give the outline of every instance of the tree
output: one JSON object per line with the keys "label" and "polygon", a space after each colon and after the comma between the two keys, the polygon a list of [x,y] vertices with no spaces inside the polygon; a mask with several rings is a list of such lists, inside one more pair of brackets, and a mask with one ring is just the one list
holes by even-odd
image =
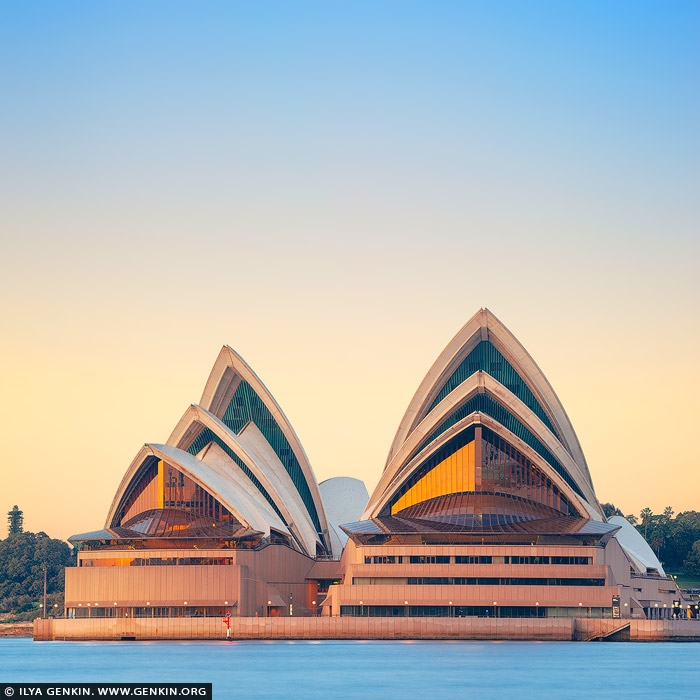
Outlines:
{"label": "tree", "polygon": [[661,514],[655,515],[650,508],[644,508],[641,512],[639,521],[632,515],[625,516],[627,520],[632,523],[654,551],[667,571],[681,571],[691,556],[689,566],[692,566],[691,551],[696,541],[700,540],[700,512],[694,511],[681,512],[674,518],[674,510],[668,505]]}
{"label": "tree", "polygon": [[630,514],[625,516],[625,518],[630,524],[635,525],[639,522],[637,518],[634,514]]}
{"label": "tree", "polygon": [[44,575],[43,568],[46,564],[48,602],[51,606],[55,603],[62,607],[62,596],[64,588],[64,567],[75,565],[71,556],[71,548],[66,542],[48,537],[45,533],[15,532],[0,542],[0,609],[20,613],[27,613],[36,608],[43,594]]}
{"label": "tree", "polygon": [[688,576],[695,577],[700,577],[700,540],[696,540],[683,564],[683,573]]}
{"label": "tree", "polygon": [[623,516],[622,511],[611,503],[602,503],[601,507],[606,518],[609,518],[615,516]]}
{"label": "tree", "polygon": [[653,512],[649,507],[645,507],[640,513],[641,524],[644,529],[644,537],[648,542],[648,528]]}
{"label": "tree", "polygon": [[661,550],[660,557],[664,564],[669,570],[678,571],[683,567],[685,561],[690,554],[695,542],[700,539],[700,512],[694,511],[680,512],[673,520],[669,520],[668,535]]}
{"label": "tree", "polygon": [[23,511],[19,510],[18,506],[15,504],[11,511],[8,512],[8,534],[12,535],[23,531]]}
{"label": "tree", "polygon": [[645,539],[659,558],[661,558],[661,553],[665,548],[667,540],[670,535],[673,524],[672,516],[674,510],[668,505],[664,510],[662,514],[653,514],[650,508],[645,508],[641,513],[642,519],[643,535]]}

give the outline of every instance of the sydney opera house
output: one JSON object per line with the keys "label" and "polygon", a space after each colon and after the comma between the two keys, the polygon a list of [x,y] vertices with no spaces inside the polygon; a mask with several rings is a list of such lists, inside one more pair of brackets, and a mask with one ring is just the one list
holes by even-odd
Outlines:
{"label": "sydney opera house", "polygon": [[495,316],[484,308],[469,321],[442,352],[421,383],[401,421],[378,484],[370,498],[360,480],[345,476],[318,483],[299,439],[279,405],[251,368],[228,346],[220,352],[198,405],[189,406],[165,444],[146,443],[134,458],[117,489],[103,528],[69,538],[79,548],[78,567],[66,569],[66,614],[72,618],[240,616],[467,617],[597,617],[668,618],[678,591],[645,541],[625,519],[604,517],[580,443],[561,403],[535,361]]}

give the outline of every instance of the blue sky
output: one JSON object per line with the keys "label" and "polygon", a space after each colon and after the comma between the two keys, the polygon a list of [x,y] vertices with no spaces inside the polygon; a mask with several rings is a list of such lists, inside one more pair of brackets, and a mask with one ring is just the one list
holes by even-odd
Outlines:
{"label": "blue sky", "polygon": [[[95,518],[104,511],[121,474],[142,442],[164,440],[187,405],[197,399],[220,345],[233,344],[268,383],[297,429],[319,478],[351,473],[375,484],[399,419],[425,371],[455,332],[481,306],[488,306],[520,338],[547,374],[573,418],[600,495],[630,510],[643,507],[643,488],[663,460],[676,469],[651,506],[690,504],[699,484],[696,460],[681,447],[648,440],[642,425],[659,406],[674,405],[680,430],[694,431],[700,378],[694,361],[700,349],[698,216],[700,3],[685,2],[260,2],[14,2],[0,6],[0,224],[3,230],[0,287],[7,338],[3,351],[2,390],[20,404],[6,410],[4,428],[14,437],[12,459],[34,470],[65,468],[90,473],[75,451],[87,440],[93,452],[110,440],[104,478],[96,485]],[[48,442],[31,456],[22,449],[34,430],[27,418],[39,401],[48,401],[55,418]],[[20,475],[10,485],[30,512],[46,507]],[[67,417],[96,402],[110,408],[78,427]],[[619,392],[616,422],[601,424],[606,392]],[[640,469],[640,492],[624,495]],[[686,496],[676,486],[691,480]]]}

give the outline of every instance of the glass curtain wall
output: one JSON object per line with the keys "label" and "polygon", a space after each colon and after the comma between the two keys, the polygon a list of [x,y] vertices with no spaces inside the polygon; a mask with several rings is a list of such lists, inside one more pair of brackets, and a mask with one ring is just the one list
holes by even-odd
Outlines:
{"label": "glass curtain wall", "polygon": [[[525,504],[540,506],[552,511],[549,515],[577,515],[576,511],[559,489],[544,472],[505,440],[487,428],[479,425],[471,426],[450,441],[427,460],[397,492],[390,506],[391,514],[407,514],[406,509],[416,510],[415,505],[443,496],[468,493],[505,497],[500,504],[495,502],[491,504],[506,510],[530,510]],[[470,499],[474,507],[478,508],[479,499]]]}

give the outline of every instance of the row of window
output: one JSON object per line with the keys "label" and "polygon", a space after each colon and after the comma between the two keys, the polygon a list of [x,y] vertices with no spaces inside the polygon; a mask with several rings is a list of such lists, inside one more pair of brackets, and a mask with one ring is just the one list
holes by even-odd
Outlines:
{"label": "row of window", "polygon": [[480,556],[462,555],[458,555],[454,557],[456,564],[489,564],[493,563],[493,556]]}
{"label": "row of window", "polygon": [[113,558],[83,559],[79,562],[81,567],[129,566],[168,566],[177,565],[181,566],[200,565],[234,565],[234,559],[231,557],[219,557],[215,558],[203,557],[179,557],[157,558],[134,558]]}
{"label": "row of window", "polygon": [[459,555],[454,557],[446,555],[413,555],[409,556],[393,555],[386,555],[378,556],[364,556],[364,564],[448,564],[452,563],[463,564],[492,564],[492,556],[463,556]]}
{"label": "row of window", "polygon": [[409,605],[397,606],[384,605],[380,606],[370,605],[340,605],[340,616],[367,617],[446,617],[519,618],[586,617],[593,618],[612,617],[612,609],[596,607],[591,608],[579,607],[564,608],[560,607],[532,606],[413,606]]}
{"label": "row of window", "polygon": [[572,556],[487,556],[457,555],[453,557],[445,555],[426,556],[418,555],[404,556],[396,555],[364,556],[365,564],[466,564],[496,564],[500,563],[509,564],[591,565],[592,557]]}
{"label": "row of window", "polygon": [[448,585],[507,586],[516,586],[521,585],[534,586],[605,586],[605,579],[597,578],[531,578],[509,577],[353,577],[353,585]]}
{"label": "row of window", "polygon": [[130,607],[112,606],[92,607],[82,606],[67,609],[67,618],[110,618],[193,617],[222,617],[228,613],[236,614],[236,606],[150,606]]}
{"label": "row of window", "polygon": [[592,558],[579,556],[504,556],[504,564],[541,564],[564,565],[588,565],[592,564]]}

